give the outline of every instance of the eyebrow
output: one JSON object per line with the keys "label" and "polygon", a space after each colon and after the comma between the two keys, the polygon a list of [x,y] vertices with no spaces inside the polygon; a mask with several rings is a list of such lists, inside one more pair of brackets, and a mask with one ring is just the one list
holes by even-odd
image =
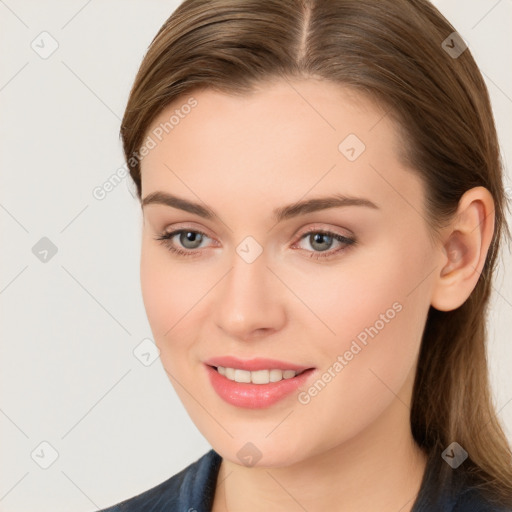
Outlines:
{"label": "eyebrow", "polygon": [[[329,196],[314,198],[298,202],[282,207],[277,208],[273,210],[273,218],[277,223],[300,215],[331,208],[354,206],[368,207],[374,209],[380,209],[377,205],[371,201],[365,198],[349,196],[338,194],[334,194]],[[211,219],[216,216],[215,212],[211,209],[198,203],[161,191],[148,194],[142,201],[141,207],[151,204],[159,204],[164,205],[185,211],[207,219]]]}

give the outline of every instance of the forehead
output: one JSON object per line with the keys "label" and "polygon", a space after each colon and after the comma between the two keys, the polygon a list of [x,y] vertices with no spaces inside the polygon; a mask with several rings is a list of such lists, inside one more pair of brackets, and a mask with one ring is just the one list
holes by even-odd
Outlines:
{"label": "forehead", "polygon": [[[156,131],[157,139],[173,133],[170,143],[202,138],[202,148],[207,147],[210,140],[214,142],[228,136],[233,143],[243,140],[250,147],[252,136],[255,144],[264,136],[267,147],[283,144],[290,134],[295,142],[300,136],[310,138],[316,134],[316,139],[327,136],[326,142],[336,141],[346,132],[355,133],[364,138],[386,115],[386,109],[354,90],[326,80],[309,79],[305,80],[276,80],[257,84],[252,92],[236,95],[209,89],[197,90],[176,99],[155,118],[146,133],[150,135]],[[279,137],[272,141],[272,135],[278,133]],[[318,147],[323,151],[328,144]],[[394,134],[389,133],[390,143]],[[389,120],[385,128],[391,128]],[[193,131],[187,130],[192,125]]]}
{"label": "forehead", "polygon": [[311,79],[298,81],[281,80],[261,85],[251,94],[235,95],[204,89],[181,97],[165,108],[153,122],[145,135],[154,140],[155,146],[141,162],[143,197],[157,190],[180,190],[190,196],[190,190],[200,191],[219,205],[228,197],[245,196],[248,200],[252,196],[265,197],[277,206],[285,200],[278,201],[284,193],[288,199],[297,200],[305,195],[337,191],[354,195],[364,195],[379,203],[396,203],[400,196],[409,197],[410,201],[421,201],[422,188],[416,174],[405,168],[399,158],[403,143],[399,138],[395,125],[384,108],[355,91],[331,82]]}

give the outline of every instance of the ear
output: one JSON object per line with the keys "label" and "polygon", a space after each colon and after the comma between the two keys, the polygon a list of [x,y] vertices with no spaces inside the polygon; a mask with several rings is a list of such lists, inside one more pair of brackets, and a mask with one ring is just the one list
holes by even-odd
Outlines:
{"label": "ear", "polygon": [[494,201],[489,191],[483,187],[476,187],[469,190],[461,197],[457,211],[449,225],[442,230],[442,240],[439,250],[439,264],[437,268],[441,269],[434,280],[431,304],[434,308],[444,312],[456,309],[466,301],[475,287],[483,269],[494,231],[495,216],[494,211]]}

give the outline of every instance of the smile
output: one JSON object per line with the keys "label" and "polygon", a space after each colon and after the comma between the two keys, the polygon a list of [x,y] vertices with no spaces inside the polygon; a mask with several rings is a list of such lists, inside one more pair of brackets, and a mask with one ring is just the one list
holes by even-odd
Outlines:
{"label": "smile", "polygon": [[206,371],[209,382],[219,398],[231,405],[239,408],[260,409],[269,407],[294,394],[311,379],[316,375],[317,369],[277,360],[259,358],[246,361],[230,356],[212,358],[205,362],[203,367]]}

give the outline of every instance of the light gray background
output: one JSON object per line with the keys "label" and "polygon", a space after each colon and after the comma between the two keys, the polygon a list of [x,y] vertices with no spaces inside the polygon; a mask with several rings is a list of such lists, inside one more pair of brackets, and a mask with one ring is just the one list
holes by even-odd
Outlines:
{"label": "light gray background", "polygon": [[[160,483],[205,453],[210,447],[187,416],[157,358],[149,367],[135,357],[133,350],[152,334],[144,312],[139,283],[139,261],[141,218],[138,202],[132,197],[126,178],[101,201],[91,194],[124,164],[118,133],[121,118],[136,71],[151,39],[178,4],[174,1],[122,0],[56,1],[0,0],[0,215],[2,234],[0,276],[1,334],[0,373],[0,512],[92,511],[128,498]],[[434,1],[468,43],[489,86],[506,168],[512,157],[512,132],[511,0],[438,1]],[[489,359],[496,405],[508,436],[512,440],[512,349],[509,344],[512,327],[512,282],[509,250],[502,252],[502,263],[495,287],[489,324]],[[33,254],[32,247],[43,237],[49,238],[59,251],[44,264]],[[47,60],[31,49],[32,40],[49,50],[50,40],[40,43],[42,31],[48,31],[60,46]],[[51,462],[51,449],[40,442],[48,442],[59,456],[46,470],[39,465]],[[509,170],[506,184],[512,199],[512,182]]]}

